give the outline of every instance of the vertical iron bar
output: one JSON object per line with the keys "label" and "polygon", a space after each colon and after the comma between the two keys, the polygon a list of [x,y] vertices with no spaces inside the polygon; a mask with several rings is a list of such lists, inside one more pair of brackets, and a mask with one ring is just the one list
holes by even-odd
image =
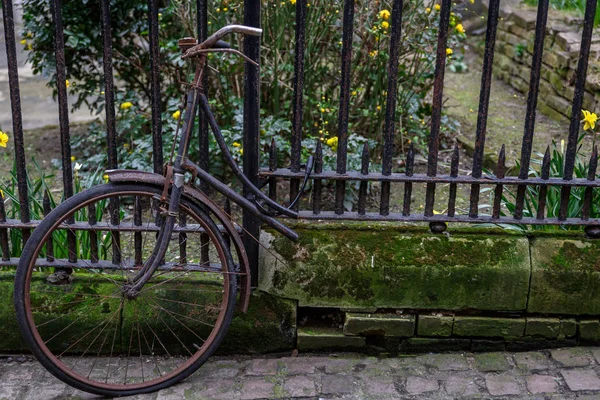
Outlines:
{"label": "vertical iron bar", "polygon": [[[490,93],[491,91],[493,62],[500,0],[490,0],[488,16],[485,51],[483,65],[478,115],[476,132],[475,147],[473,157],[472,177],[476,178],[480,178],[482,173],[486,135]],[[478,208],[480,192],[480,184],[473,184],[471,187],[469,216],[475,218],[478,216]]]}
{"label": "vertical iron bar", "polygon": [[153,165],[155,173],[163,173],[163,152],[162,133],[161,110],[160,75],[159,28],[159,22],[158,11],[159,7],[158,0],[148,0],[148,16],[149,38],[150,70],[151,103],[152,121],[153,155]]}
{"label": "vertical iron bar", "polygon": [[[527,105],[527,110],[524,128],[524,132],[522,144],[519,178],[525,180],[528,178],[533,139],[535,128],[536,109],[539,92],[539,86],[544,46],[544,40],[546,32],[546,26],[549,4],[549,0],[540,0],[538,4],[534,50],[530,78],[530,82]],[[518,185],[517,192],[514,219],[522,219],[526,185]]]}
{"label": "vertical iron bar", "polygon": [[[358,215],[365,215],[366,211],[367,189],[368,185],[368,181],[361,181],[359,190],[358,211]],[[364,144],[363,148],[361,164],[361,174],[365,175],[369,175],[369,165],[370,161],[369,156],[369,148],[368,142]]]}
{"label": "vertical iron bar", "polygon": [[[142,258],[143,250],[143,243],[142,232],[134,232],[134,263],[137,267],[143,265],[143,256]],[[134,202],[134,226],[142,226],[142,205],[140,197],[136,195]]]}
{"label": "vertical iron bar", "polygon": [[10,259],[10,255],[8,234],[8,230],[5,228],[1,228],[2,224],[6,222],[6,214],[4,202],[4,197],[0,194],[0,248],[2,252],[2,260],[6,261]]}
{"label": "vertical iron bar", "polygon": [[[584,21],[580,53],[578,62],[577,75],[574,97],[572,104],[572,110],[565,164],[564,169],[564,180],[572,180],[579,135],[581,111],[584,97],[587,72],[594,21],[597,5],[597,0],[587,0]],[[561,199],[558,220],[564,220],[567,218],[567,212],[571,189],[571,186],[563,186],[561,192]]]}
{"label": "vertical iron bar", "polygon": [[[180,255],[179,264],[183,265],[187,263],[187,233],[182,231],[179,235],[179,249]],[[187,224],[186,217],[186,213],[179,213],[179,224],[181,228],[185,228]]]}
{"label": "vertical iron bar", "polygon": [[[258,184],[260,119],[260,69],[246,62],[245,67],[244,125],[244,142],[243,169],[245,174],[253,184]],[[259,244],[256,240],[260,234],[260,221],[248,211],[244,209],[243,218],[243,227],[250,234],[244,235],[244,243],[251,267],[251,286],[256,287],[258,283],[258,262]],[[244,25],[253,27],[260,28],[261,0],[244,0]],[[259,62],[260,56],[260,38],[248,36],[244,42],[244,53],[255,62]],[[246,188],[243,194],[247,197],[252,195]]]}
{"label": "vertical iron bar", "polygon": [[[457,189],[457,183],[451,183],[450,186],[449,191],[448,212],[448,216],[453,217],[455,214],[456,197]],[[459,151],[458,144],[455,145],[451,161],[451,168],[450,177],[457,177],[459,170]]]}
{"label": "vertical iron bar", "polygon": [[[54,261],[53,242],[52,236],[50,236],[46,242],[46,260],[50,262]],[[51,209],[50,202],[50,198],[48,190],[45,190],[43,197],[43,215],[46,216],[50,213]]]}
{"label": "vertical iron bar", "polygon": [[[93,230],[89,230],[90,246],[90,255],[91,253],[90,259],[92,263],[97,263],[99,259],[98,252],[98,237],[97,231]],[[93,225],[97,224],[96,207],[95,203],[91,203],[88,207],[88,224]]]}
{"label": "vertical iron bar", "polygon": [[[494,200],[492,214],[492,218],[497,219],[500,217],[500,211],[503,189],[503,185],[498,184],[500,185],[496,185],[494,196]],[[505,178],[505,165],[506,161],[505,150],[505,146],[503,145],[499,154],[495,174],[497,178]]]}
{"label": "vertical iron bar", "polygon": [[[22,222],[30,222],[30,212],[26,165],[25,159],[23,135],[21,104],[18,71],[18,66],[14,25],[13,6],[11,0],[2,0],[2,9],[5,34],[5,42],[8,66],[8,73],[11,103],[12,117],[13,135],[17,180],[18,194],[19,192],[20,217]],[[23,246],[29,237],[30,233],[30,229],[22,229]]]}
{"label": "vertical iron bar", "polygon": [[[404,186],[403,212],[404,217],[410,215],[411,202],[412,192],[412,182],[406,182]],[[411,142],[407,154],[405,170],[405,175],[409,177],[413,176],[414,168],[414,159],[415,155],[414,150],[414,146]]]}
{"label": "vertical iron bar", "polygon": [[[391,17],[392,27],[392,31],[390,39],[387,96],[384,135],[384,140],[382,164],[382,171],[383,175],[390,175],[392,171],[392,162],[394,143],[394,135],[395,117],[397,94],[398,66],[401,36],[402,32],[402,18],[403,0],[394,0]],[[381,215],[389,215],[390,182],[382,182],[382,188],[380,210]]]}
{"label": "vertical iron bar", "polygon": [[[228,197],[227,199],[226,197],[223,209],[228,218],[231,220],[231,203]],[[224,235],[224,239],[228,247],[232,246],[231,245],[231,239],[229,235],[225,234]]]}
{"label": "vertical iron bar", "polygon": [[[314,180],[313,195],[313,214],[320,214],[321,208],[322,186],[322,181],[319,179]],[[316,146],[315,163],[315,173],[318,174],[322,173],[323,169],[323,163],[322,142],[318,141]]]}
{"label": "vertical iron bar", "polygon": [[102,5],[102,24],[103,46],[103,65],[105,92],[105,103],[106,123],[108,150],[108,169],[118,169],[117,150],[117,139],[115,111],[114,88],[113,63],[112,58],[112,40],[110,10],[110,1],[101,1]]}
{"label": "vertical iron bar", "polygon": [[[204,116],[201,107],[198,111],[199,119],[199,123],[198,127],[199,131],[199,156],[198,165],[203,169],[207,171],[209,170],[209,137],[208,124],[207,120]],[[208,37],[208,0],[196,0],[197,16],[198,42],[201,43]],[[201,190],[205,192],[209,192],[209,187],[205,182],[201,181],[200,186]],[[204,74],[203,85],[205,90],[208,88],[207,81],[208,74]]]}
{"label": "vertical iron bar", "polygon": [[[590,219],[590,217],[592,206],[593,192],[594,188],[591,186],[585,188],[583,209],[582,210],[582,219],[586,221]],[[590,158],[589,164],[588,177],[587,176],[588,181],[595,181],[596,177],[596,172],[598,164],[598,149],[599,148],[595,147],[592,154]]]}
{"label": "vertical iron bar", "polygon": [[[348,133],[349,111],[350,87],[352,56],[353,33],[354,13],[354,0],[344,0],[343,21],[342,55],[341,76],[340,105],[338,121],[338,137],[337,160],[337,166],[336,170],[338,174],[342,174],[346,173],[347,163],[347,145]],[[339,215],[343,214],[346,183],[340,180],[336,182],[335,209],[335,213]]]}
{"label": "vertical iron bar", "polygon": [[[433,177],[437,175],[437,171],[439,144],[439,137],[441,122],[441,118],[443,99],[443,90],[446,59],[446,53],[450,15],[452,0],[442,0],[437,46],[433,101],[432,122],[429,140],[429,149],[427,169],[427,175]],[[433,210],[435,199],[435,183],[427,183],[426,189],[425,216],[433,216]]]}
{"label": "vertical iron bar", "polygon": [[[299,172],[301,161],[301,149],[303,118],[304,69],[305,38],[306,26],[307,0],[298,0],[296,3],[296,21],[295,44],[294,79],[293,86],[294,90],[293,109],[293,117],[292,121],[293,129],[291,144],[291,172]],[[299,190],[300,179],[292,179],[290,182],[290,201],[296,198]]]}
{"label": "vertical iron bar", "polygon": [[[537,220],[543,220],[545,213],[548,185],[540,185],[538,201]],[[543,160],[541,172],[541,178],[548,181],[550,174],[550,147],[548,146],[544,155]]]}
{"label": "vertical iron bar", "polygon": [[[73,175],[71,159],[71,152],[68,101],[67,86],[64,34],[63,28],[62,11],[62,0],[53,0],[50,2],[53,22],[55,26],[55,36],[54,40],[55,48],[56,78],[56,84],[58,95],[59,120],[61,139],[62,170],[63,180],[64,199],[70,198],[73,194]],[[76,262],[76,237],[73,231],[69,230],[67,233],[67,242],[70,262]],[[71,216],[66,222],[73,223],[74,219]]]}
{"label": "vertical iron bar", "polygon": [[[277,149],[276,144],[274,139],[272,139],[269,154],[269,170],[272,172],[277,170]],[[278,199],[277,198],[277,178],[273,177],[268,179],[269,187],[269,197],[274,200]]]}

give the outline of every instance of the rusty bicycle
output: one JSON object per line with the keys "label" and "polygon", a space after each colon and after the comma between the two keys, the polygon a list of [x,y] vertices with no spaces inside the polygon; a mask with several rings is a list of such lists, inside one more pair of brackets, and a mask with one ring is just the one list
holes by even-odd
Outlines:
{"label": "rusty bicycle", "polygon": [[[253,61],[221,40],[227,34],[261,35],[261,29],[231,24],[219,30],[201,44],[191,37],[179,41],[184,59],[195,61],[195,72],[185,98],[184,115],[180,120],[174,142],[178,145],[162,175],[139,171],[115,170],[107,172],[109,182],[73,196],[49,213],[33,233],[25,247],[16,273],[14,298],[18,321],[24,340],[41,364],[59,379],[80,390],[106,396],[122,396],[152,392],[179,382],[197,370],[214,352],[226,334],[239,298],[239,309],[247,310],[250,291],[249,267],[239,231],[222,208],[196,187],[186,182],[186,173],[204,182],[290,239],[296,240],[298,235],[275,218],[279,215],[298,217],[292,209],[302,194],[304,186],[289,208],[274,202],[246,177],[233,159],[209,105],[203,85],[208,53],[216,52],[234,54],[257,66]],[[215,178],[187,158],[198,105],[207,120],[228,165],[251,195],[243,196]],[[312,169],[312,156],[306,163],[305,186]]]}

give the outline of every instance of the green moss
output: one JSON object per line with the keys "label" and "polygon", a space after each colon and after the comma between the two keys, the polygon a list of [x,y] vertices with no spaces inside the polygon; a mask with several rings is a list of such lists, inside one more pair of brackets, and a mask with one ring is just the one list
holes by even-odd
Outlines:
{"label": "green moss", "polygon": [[261,263],[260,288],[279,296],[298,299],[301,306],[313,306],[401,308],[434,308],[449,309],[472,308],[502,310],[519,310],[525,307],[529,277],[528,242],[525,238],[510,236],[490,236],[470,234],[446,236],[433,235],[422,231],[405,234],[393,229],[366,230],[365,229],[298,229],[300,240],[296,243],[266,233],[265,240],[271,241],[271,251],[277,253],[276,257],[264,251]]}

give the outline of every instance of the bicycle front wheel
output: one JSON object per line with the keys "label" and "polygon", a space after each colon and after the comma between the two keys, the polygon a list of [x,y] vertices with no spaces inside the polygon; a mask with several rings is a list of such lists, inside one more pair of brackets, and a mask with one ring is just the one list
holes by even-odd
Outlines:
{"label": "bicycle front wheel", "polygon": [[162,189],[150,186],[126,184],[106,184],[83,192],[67,200],[50,213],[35,230],[26,245],[18,267],[15,282],[15,305],[19,324],[24,339],[38,360],[55,376],[78,389],[106,396],[119,396],[146,393],[164,388],[186,378],[204,363],[216,349],[227,330],[235,308],[237,285],[235,265],[228,247],[218,227],[200,207],[186,199],[182,199],[180,213],[165,255],[156,271],[137,296],[126,295],[124,287],[132,282],[154,250],[162,221],[158,201]]}

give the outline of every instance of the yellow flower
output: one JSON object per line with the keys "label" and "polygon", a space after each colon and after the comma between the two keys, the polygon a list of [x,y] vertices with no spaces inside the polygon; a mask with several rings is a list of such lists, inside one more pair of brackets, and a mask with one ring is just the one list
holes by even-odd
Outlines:
{"label": "yellow flower", "polygon": [[385,9],[379,12],[379,18],[384,20],[388,20],[390,17],[390,11],[389,11]]}
{"label": "yellow flower", "polygon": [[470,0],[470,3],[473,4],[474,4],[475,1],[474,0]]}
{"label": "yellow flower", "polygon": [[239,142],[234,142],[233,144],[233,148],[234,147],[238,148],[242,146],[241,145]]}
{"label": "yellow flower", "polygon": [[383,21],[381,24],[382,28],[387,30],[389,27],[389,23],[387,21]]}
{"label": "yellow flower", "polygon": [[33,38],[33,33],[31,32],[27,32],[26,37],[29,38]]}
{"label": "yellow flower", "polygon": [[65,81],[65,84],[68,89],[70,87],[70,83],[68,79]]}
{"label": "yellow flower", "polygon": [[9,136],[5,133],[1,131],[0,132],[0,147],[2,147],[6,148],[7,147],[8,139],[9,141]]}
{"label": "yellow flower", "polygon": [[20,42],[21,45],[25,45],[27,44],[27,40],[26,39],[22,39]]}
{"label": "yellow flower", "polygon": [[109,182],[109,176],[110,175],[106,174],[102,176],[104,177],[103,178],[106,184],[107,183]]}
{"label": "yellow flower", "polygon": [[130,102],[125,102],[121,104],[120,107],[121,110],[127,110],[129,109],[134,105]]}
{"label": "yellow flower", "polygon": [[458,23],[460,24],[457,24],[455,28],[457,32],[461,33],[465,33],[465,30],[462,24]]}
{"label": "yellow flower", "polygon": [[377,105],[379,106],[376,107],[377,111],[381,111],[381,106]]}
{"label": "yellow flower", "polygon": [[325,111],[325,108],[321,108],[320,111],[321,113],[325,113],[326,109]]}
{"label": "yellow flower", "polygon": [[243,155],[244,153],[244,151],[241,147],[239,150],[240,155]]}
{"label": "yellow flower", "polygon": [[3,190],[0,189],[0,198],[4,199],[4,194]]}
{"label": "yellow flower", "polygon": [[357,95],[357,91],[356,90],[352,92],[352,96],[356,96]]}
{"label": "yellow flower", "polygon": [[175,120],[179,120],[179,119],[181,115],[181,114],[180,110],[175,111],[172,115],[172,116]]}
{"label": "yellow flower", "polygon": [[378,53],[376,50],[372,50],[374,51],[369,52],[370,57],[374,58],[375,57],[376,57]]}
{"label": "yellow flower", "polygon": [[586,110],[582,110],[583,116],[583,120],[580,122],[584,122],[584,130],[595,129],[595,125],[598,119],[598,117],[596,114]]}
{"label": "yellow flower", "polygon": [[446,51],[446,55],[448,56],[453,54],[453,50],[451,48],[447,48]]}
{"label": "yellow flower", "polygon": [[426,13],[431,13],[431,8],[427,7],[426,9]]}
{"label": "yellow flower", "polygon": [[296,4],[296,0],[290,0],[290,2],[293,6],[294,5]]}
{"label": "yellow flower", "polygon": [[27,43],[26,50],[31,51],[33,48],[31,43],[29,43],[28,45]]}
{"label": "yellow flower", "polygon": [[441,7],[439,4],[435,4],[434,7],[435,10],[438,11],[442,8]]}
{"label": "yellow flower", "polygon": [[77,159],[76,158],[75,156],[71,156],[70,158],[72,163],[73,162]]}
{"label": "yellow flower", "polygon": [[332,137],[326,141],[326,144],[331,147],[333,151],[336,151],[338,146],[338,137]]}

